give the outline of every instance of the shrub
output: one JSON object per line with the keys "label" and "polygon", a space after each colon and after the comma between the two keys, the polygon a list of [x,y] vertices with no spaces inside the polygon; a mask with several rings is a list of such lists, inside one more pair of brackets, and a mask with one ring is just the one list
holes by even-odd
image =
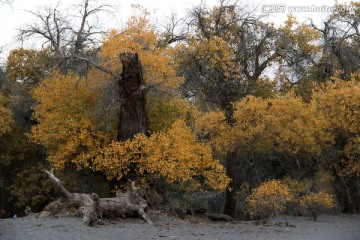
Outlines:
{"label": "shrub", "polygon": [[299,202],[301,207],[305,212],[306,213],[310,213],[315,221],[316,221],[320,213],[322,213],[327,210],[333,209],[335,206],[334,199],[332,195],[324,191],[321,191],[317,193],[310,193],[301,197]]}
{"label": "shrub", "polygon": [[271,180],[261,184],[258,188],[253,189],[252,193],[248,196],[246,200],[248,204],[249,210],[248,210],[251,216],[254,217],[258,216],[259,217],[268,219],[275,215],[283,213],[285,211],[287,203],[293,200],[293,195],[290,189],[284,184],[278,180]]}

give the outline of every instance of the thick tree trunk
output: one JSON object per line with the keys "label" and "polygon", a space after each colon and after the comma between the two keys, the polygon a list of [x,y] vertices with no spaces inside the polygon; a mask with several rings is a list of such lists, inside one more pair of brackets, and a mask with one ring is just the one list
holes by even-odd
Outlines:
{"label": "thick tree trunk", "polygon": [[99,217],[108,216],[117,217],[115,216],[120,216],[124,217],[136,213],[142,217],[146,221],[151,224],[152,223],[144,211],[148,206],[146,200],[144,199],[137,193],[134,182],[130,182],[130,191],[119,195],[121,196],[110,198],[99,198],[97,194],[93,193],[89,194],[77,193],[71,193],[66,189],[58,178],[54,175],[52,170],[50,171],[45,170],[45,172],[56,185],[64,196],[64,197],[57,200],[47,205],[42,212],[38,213],[38,217],[46,217],[57,214],[71,207],[77,208],[77,212],[82,218],[83,222],[87,225],[97,221]]}
{"label": "thick tree trunk", "polygon": [[236,199],[236,193],[235,189],[230,190],[226,190],[226,194],[225,203],[224,212],[225,214],[230,216],[234,218],[235,217]]}
{"label": "thick tree trunk", "polygon": [[344,189],[343,189],[345,193],[347,201],[346,206],[347,204],[349,212],[354,213],[356,213],[356,209],[354,204],[353,201],[352,196],[348,188],[346,181],[342,175],[338,165],[334,165],[333,168],[335,172],[335,173],[340,181]]}
{"label": "thick tree trunk", "polygon": [[235,155],[234,153],[229,153],[226,158],[226,169],[228,177],[232,180],[229,186],[229,187],[233,188],[231,190],[227,189],[226,191],[225,202],[224,213],[234,218],[235,217],[236,199],[237,179],[236,169],[237,170]]}
{"label": "thick tree trunk", "polygon": [[136,134],[141,133],[147,134],[149,131],[149,127],[146,110],[146,101],[144,89],[144,83],[142,73],[142,67],[138,57],[137,53],[133,54],[128,52],[124,52],[126,53],[121,54],[120,59],[122,63],[123,68],[122,75],[122,79],[119,83],[119,93],[122,98],[124,102],[121,106],[120,113],[120,119],[118,129],[117,140],[120,141],[125,140],[131,138]]}

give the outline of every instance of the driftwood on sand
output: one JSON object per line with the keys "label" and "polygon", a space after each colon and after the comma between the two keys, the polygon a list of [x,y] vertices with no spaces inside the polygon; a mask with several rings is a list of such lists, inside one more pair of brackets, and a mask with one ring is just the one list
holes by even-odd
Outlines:
{"label": "driftwood on sand", "polygon": [[77,209],[77,214],[82,217],[82,221],[87,225],[96,222],[104,216],[114,217],[119,216],[125,217],[127,215],[137,214],[143,218],[147,222],[151,224],[152,223],[148,216],[146,215],[145,210],[148,206],[147,201],[138,194],[134,182],[130,181],[130,191],[123,193],[116,197],[112,198],[99,198],[96,193],[87,194],[83,193],[71,193],[65,188],[60,180],[54,175],[53,169],[49,171],[43,170],[56,185],[62,194],[64,196],[47,205],[42,212],[38,213],[38,217],[45,217],[57,214],[72,207]]}

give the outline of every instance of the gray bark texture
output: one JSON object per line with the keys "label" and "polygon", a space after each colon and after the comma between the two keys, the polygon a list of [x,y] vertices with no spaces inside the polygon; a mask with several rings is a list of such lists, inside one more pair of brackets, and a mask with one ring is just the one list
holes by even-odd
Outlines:
{"label": "gray bark texture", "polygon": [[135,185],[134,181],[129,182],[130,186],[130,191],[121,194],[113,198],[99,198],[96,193],[87,194],[83,193],[71,193],[65,188],[60,180],[53,174],[53,170],[48,171],[44,169],[44,171],[55,184],[62,194],[64,196],[47,205],[42,212],[40,212],[36,217],[47,217],[55,215],[62,212],[67,209],[72,208],[77,209],[77,215],[81,216],[85,225],[89,225],[103,219],[102,218],[103,216],[112,217],[116,217],[120,216],[124,217],[130,215],[137,214],[150,224],[153,224],[145,212],[145,210],[148,206],[147,201],[138,194]]}

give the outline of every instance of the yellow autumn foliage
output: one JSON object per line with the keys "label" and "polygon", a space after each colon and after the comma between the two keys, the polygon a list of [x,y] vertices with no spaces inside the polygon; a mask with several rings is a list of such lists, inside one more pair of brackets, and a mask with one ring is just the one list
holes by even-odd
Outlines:
{"label": "yellow autumn foliage", "polygon": [[233,77],[239,77],[238,73],[239,71],[237,68],[236,64],[233,60],[233,56],[234,54],[233,50],[229,46],[223,38],[215,36],[209,39],[204,39],[200,41],[196,40],[195,38],[189,39],[189,45],[184,52],[184,54],[192,56],[200,61],[205,61],[210,69],[216,69],[217,72],[223,74],[226,78],[230,76]]}
{"label": "yellow autumn foliage", "polygon": [[59,169],[63,168],[65,162],[72,161],[76,163],[76,159],[79,153],[98,149],[106,140],[105,134],[97,131],[92,123],[91,114],[97,98],[97,93],[90,88],[90,83],[72,73],[66,75],[56,72],[50,77],[44,80],[34,91],[33,96],[38,103],[34,108],[35,112],[34,116],[38,124],[32,128],[32,135],[35,142],[44,146],[48,149],[49,156],[48,160],[55,168]]}
{"label": "yellow autumn foliage", "polygon": [[334,199],[332,195],[324,191],[321,191],[317,193],[310,193],[300,198],[299,203],[300,201],[300,206],[307,212],[311,213],[311,214],[316,222],[318,215],[326,210],[329,210],[334,208],[335,207],[335,203]]}
{"label": "yellow autumn foliage", "polygon": [[317,113],[316,105],[307,104],[293,94],[289,94],[284,97],[264,100],[259,98],[249,97],[239,102],[235,103],[235,108],[234,117],[237,121],[233,132],[235,137],[244,141],[257,151],[261,151],[273,149],[283,154],[295,155],[301,152],[318,155],[324,146],[332,142],[332,135],[328,132],[329,126],[325,118]]}
{"label": "yellow autumn foliage", "polygon": [[122,142],[113,142],[96,154],[86,154],[82,156],[84,165],[88,164],[92,168],[97,171],[104,171],[109,178],[116,178],[120,179],[130,171],[135,171],[139,181],[143,184],[153,183],[159,180],[169,183],[175,183],[187,190],[193,190],[205,185],[217,190],[223,190],[227,187],[229,180],[226,175],[224,167],[216,160],[212,158],[211,151],[209,147],[198,142],[194,134],[186,125],[184,120],[176,120],[167,131],[155,133],[148,137],[143,134],[138,134],[132,139]]}
{"label": "yellow autumn foliage", "polygon": [[186,126],[184,120],[190,107],[184,101],[174,98],[167,104],[177,108],[176,115],[178,119],[173,119],[163,131],[155,132],[149,137],[142,134],[137,135],[132,139],[122,142],[112,141],[111,135],[99,130],[93,118],[94,107],[100,95],[98,90],[102,88],[100,82],[89,79],[83,79],[71,73],[66,75],[56,73],[46,80],[34,91],[34,98],[39,102],[35,107],[35,117],[39,124],[32,129],[32,135],[35,142],[44,145],[48,150],[48,160],[56,169],[63,169],[65,162],[74,162],[79,168],[88,167],[96,171],[103,171],[109,179],[116,178],[120,179],[131,171],[136,173],[138,180],[144,184],[152,183],[159,180],[177,184],[187,189],[197,189],[202,186],[207,186],[219,190],[225,189],[229,181],[221,164],[217,160],[213,159],[210,147],[200,143],[190,128]]}
{"label": "yellow autumn foliage", "polygon": [[360,134],[360,82],[355,80],[358,73],[353,75],[351,81],[345,81],[335,76],[329,81],[314,88],[312,96],[313,101],[319,111],[325,116],[336,133],[351,134],[349,135]]}
{"label": "yellow autumn foliage", "polygon": [[233,117],[235,121],[232,126],[226,123],[225,115],[221,112],[209,112],[197,118],[195,126],[198,132],[205,136],[215,149],[219,149],[226,152],[233,151],[239,147],[244,151],[253,152],[263,152],[272,150],[292,156],[301,153],[306,153],[318,155],[324,147],[333,142],[333,138],[329,131],[330,125],[323,116],[318,114],[316,105],[306,103],[291,93],[283,97],[264,99],[257,97],[249,96],[235,103]]}
{"label": "yellow autumn foliage", "polygon": [[321,39],[321,35],[318,31],[307,24],[303,23],[299,23],[295,16],[288,14],[286,22],[285,20],[284,25],[279,28],[279,32],[280,31],[286,34],[287,38],[287,42],[283,42],[282,44],[289,44],[289,40],[292,44],[292,48],[297,49],[301,49],[304,53],[308,54],[315,53],[319,53],[321,49],[321,45],[314,44]]}
{"label": "yellow autumn foliage", "polygon": [[[225,189],[229,181],[221,164],[217,160],[213,159],[211,149],[197,140],[196,136],[184,122],[191,107],[187,102],[173,95],[166,97],[167,102],[148,102],[147,109],[154,132],[150,137],[140,134],[131,139],[121,142],[114,141],[115,129],[107,129],[115,124],[113,120],[107,122],[111,123],[104,127],[100,117],[106,117],[113,118],[112,113],[104,112],[99,109],[99,102],[104,101],[104,95],[109,92],[107,101],[116,102],[121,101],[108,90],[116,85],[110,83],[114,80],[111,76],[96,69],[91,69],[86,78],[82,78],[72,73],[66,75],[56,72],[42,82],[34,91],[34,98],[38,103],[35,107],[35,119],[39,122],[32,130],[32,135],[35,142],[44,146],[48,149],[48,160],[55,168],[62,169],[66,162],[74,162],[78,168],[85,167],[91,168],[95,171],[102,171],[110,179],[116,178],[120,179],[129,173],[134,174],[143,184],[165,181],[169,183],[175,183],[187,189],[197,189],[203,185],[220,190]],[[143,13],[139,16],[131,17],[123,31],[111,30],[100,49],[100,57],[101,65],[120,75],[122,70],[121,62],[119,58],[120,54],[127,51],[138,54],[143,68],[143,75],[146,86],[162,90],[177,89],[183,78],[176,76],[175,64],[172,58],[173,50],[169,47],[158,47],[156,28],[149,22],[149,15],[147,11],[137,6]],[[155,98],[160,96],[154,94],[149,96]]]}
{"label": "yellow autumn foliage", "polygon": [[223,152],[225,155],[233,146],[233,139],[231,135],[231,127],[227,123],[226,118],[224,112],[218,111],[213,111],[205,113],[202,113],[198,111],[194,111],[194,120],[195,118],[194,126],[196,131],[199,135],[201,139],[212,147],[214,151]]}
{"label": "yellow autumn foliage", "polygon": [[290,189],[285,184],[278,180],[270,180],[263,183],[258,187],[252,190],[251,194],[246,198],[247,203],[249,208],[248,210],[251,216],[254,217],[258,216],[266,218],[270,218],[275,215],[283,213],[286,209],[287,203],[293,200],[293,195]]}
{"label": "yellow autumn foliage", "polygon": [[120,54],[124,52],[138,53],[142,65],[144,82],[148,85],[154,86],[168,90],[171,89],[176,88],[185,80],[181,77],[176,76],[175,65],[174,61],[172,57],[174,51],[169,46],[159,47],[157,39],[158,36],[155,30],[155,26],[150,21],[148,11],[138,6],[134,6],[143,13],[138,16],[134,16],[130,17],[124,29],[120,30],[115,29],[111,30],[101,46],[100,56],[105,66],[115,72],[121,72],[122,70],[119,58]]}

